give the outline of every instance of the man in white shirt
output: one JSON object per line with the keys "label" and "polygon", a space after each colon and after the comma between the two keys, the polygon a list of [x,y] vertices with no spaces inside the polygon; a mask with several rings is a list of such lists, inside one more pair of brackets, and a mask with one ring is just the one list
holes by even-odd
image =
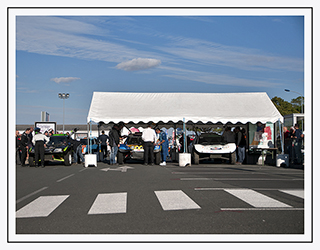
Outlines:
{"label": "man in white shirt", "polygon": [[44,167],[44,161],[45,151],[44,153],[45,144],[49,142],[50,140],[48,137],[40,133],[40,128],[35,128],[35,135],[32,140],[32,142],[35,146],[35,167],[38,167],[39,161],[39,157],[40,155],[41,162],[41,166]]}
{"label": "man in white shirt", "polygon": [[144,164],[147,165],[148,165],[150,159],[151,165],[154,165],[154,151],[153,153],[155,143],[156,141],[156,135],[155,130],[151,129],[152,123],[148,123],[148,128],[143,130],[142,135],[142,139],[144,142]]}

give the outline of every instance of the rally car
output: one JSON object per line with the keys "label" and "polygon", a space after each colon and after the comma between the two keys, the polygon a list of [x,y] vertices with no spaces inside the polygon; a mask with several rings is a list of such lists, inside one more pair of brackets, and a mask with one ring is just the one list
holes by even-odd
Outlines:
{"label": "rally car", "polygon": [[217,133],[203,133],[196,137],[193,144],[192,153],[192,157],[195,165],[199,164],[199,160],[210,159],[220,159],[229,160],[232,165],[236,163],[236,143],[227,143],[223,141],[223,137]]}
{"label": "rally car", "polygon": [[[81,151],[83,155],[89,153],[88,140],[87,138],[82,138],[81,140],[80,138],[81,145],[82,143],[82,147]],[[97,138],[93,138],[91,141],[91,147],[92,153],[96,153],[100,151],[99,143],[98,142]]]}
{"label": "rally car", "polygon": [[[45,148],[45,161],[50,161],[63,162],[65,166],[70,166],[72,163],[72,146],[70,142],[69,143],[68,138],[66,135],[60,134],[56,134],[49,137],[50,141],[47,144]],[[29,148],[29,165],[33,167],[36,163],[35,162],[35,154],[34,147]]]}
{"label": "rally car", "polygon": [[[130,159],[137,160],[144,160],[144,150],[143,146],[142,133],[141,132],[137,133],[129,134],[127,138],[125,143],[120,145],[117,156],[117,160],[119,164],[123,164],[126,160]],[[154,149],[155,164],[159,165],[161,160],[160,151],[160,146],[156,145],[155,144]]]}

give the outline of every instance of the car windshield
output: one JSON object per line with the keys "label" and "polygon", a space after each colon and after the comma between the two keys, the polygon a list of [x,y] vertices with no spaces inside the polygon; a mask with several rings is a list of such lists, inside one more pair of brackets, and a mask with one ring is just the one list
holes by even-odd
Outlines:
{"label": "car windshield", "polygon": [[84,138],[86,139],[80,139],[81,144],[86,145],[87,145],[88,141],[88,139]]}
{"label": "car windshield", "polygon": [[61,136],[52,136],[51,135],[50,140],[47,145],[50,146],[63,146],[67,145],[67,137]]}
{"label": "car windshield", "polygon": [[[83,145],[87,145],[88,143],[88,139],[87,138],[84,138],[80,139],[81,144]],[[98,140],[96,138],[92,138],[91,140],[91,144],[93,145],[98,144]]]}
{"label": "car windshield", "polygon": [[199,136],[198,140],[198,144],[207,145],[221,143],[222,139],[221,135],[217,134],[203,134]]}
{"label": "car windshield", "polygon": [[143,143],[141,136],[133,135],[129,135],[127,140],[127,144],[130,145],[132,144],[137,145],[142,145]]}

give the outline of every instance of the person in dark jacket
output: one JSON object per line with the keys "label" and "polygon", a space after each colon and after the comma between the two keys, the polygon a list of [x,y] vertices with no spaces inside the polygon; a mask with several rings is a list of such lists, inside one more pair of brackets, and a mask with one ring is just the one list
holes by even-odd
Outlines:
{"label": "person in dark jacket", "polygon": [[21,153],[20,149],[21,139],[21,133],[20,135],[19,131],[16,131],[16,163],[17,165],[21,165]]}
{"label": "person in dark jacket", "polygon": [[101,151],[103,154],[103,158],[106,158],[107,154],[107,140],[109,140],[109,136],[106,135],[104,130],[103,132],[102,130],[102,134],[98,137],[99,141],[101,144]]}
{"label": "person in dark jacket", "polygon": [[120,141],[120,133],[121,127],[120,129],[119,125],[115,124],[109,133],[109,144],[111,148],[110,157],[110,165],[116,164],[116,162],[115,158],[117,154]]}
{"label": "person in dark jacket", "polygon": [[246,133],[245,129],[240,130],[240,128],[238,125],[235,129],[236,137],[236,143],[238,155],[237,156],[237,160],[236,164],[242,164],[245,158],[246,139],[246,137],[245,133]]}
{"label": "person in dark jacket", "polygon": [[28,136],[31,132],[31,129],[29,128],[27,128],[23,134],[22,134],[20,143],[21,157],[21,166],[23,167],[27,166],[25,164],[27,158],[28,144],[29,140]]}
{"label": "person in dark jacket", "polygon": [[73,151],[73,155],[74,163],[77,164],[78,162],[78,155],[80,158],[82,163],[86,162],[85,161],[85,160],[82,153],[82,143],[80,141],[73,139],[70,137],[68,137],[68,141],[71,145],[72,144]]}
{"label": "person in dark jacket", "polygon": [[302,164],[302,151],[301,153],[302,143],[304,135],[301,129],[299,129],[299,125],[297,124],[295,124],[295,128],[294,126],[295,131],[294,135],[292,137],[294,140],[293,146],[294,150],[294,159],[295,163],[300,164]]}

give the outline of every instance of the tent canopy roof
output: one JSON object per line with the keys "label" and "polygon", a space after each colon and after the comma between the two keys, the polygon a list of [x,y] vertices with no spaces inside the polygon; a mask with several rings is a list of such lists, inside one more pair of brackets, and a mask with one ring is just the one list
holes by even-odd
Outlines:
{"label": "tent canopy roof", "polygon": [[102,122],[106,124],[123,122],[128,123],[147,123],[151,121],[155,123],[176,123],[180,122],[185,118],[185,122],[199,123],[204,124],[208,123],[213,124],[220,123],[225,124],[230,123],[234,124],[239,123],[245,124],[248,122],[255,123],[260,122],[264,123],[269,122],[275,123],[279,118],[282,123],[283,118],[270,99],[265,92],[251,93],[136,93],[114,92],[93,92],[93,95],[87,121],[97,123]]}

